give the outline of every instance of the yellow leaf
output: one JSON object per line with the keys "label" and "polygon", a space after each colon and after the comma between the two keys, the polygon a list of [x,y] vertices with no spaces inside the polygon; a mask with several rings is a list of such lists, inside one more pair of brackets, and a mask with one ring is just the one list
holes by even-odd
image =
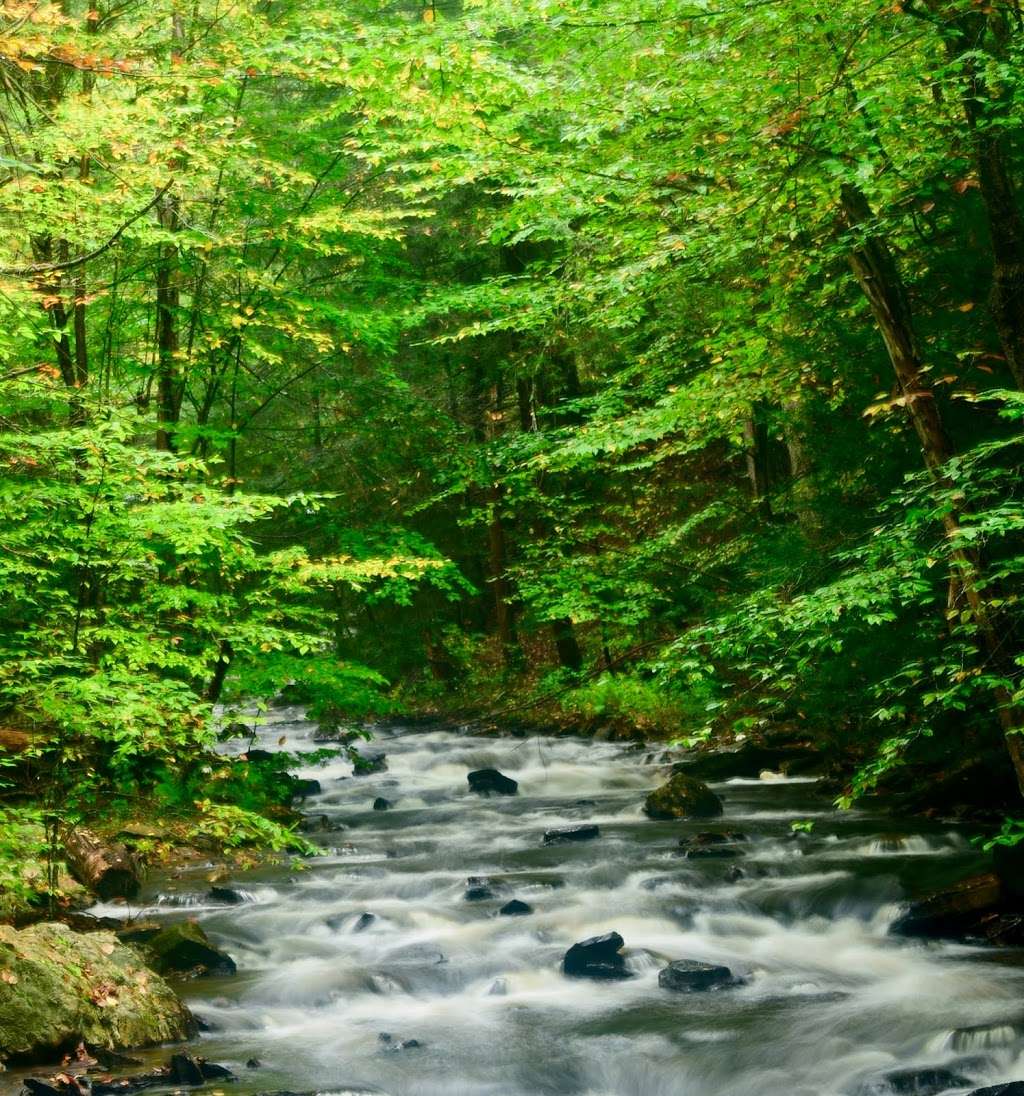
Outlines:
{"label": "yellow leaf", "polygon": [[423,15],[423,20],[428,23],[433,23],[435,20],[435,12],[432,6],[424,10]]}

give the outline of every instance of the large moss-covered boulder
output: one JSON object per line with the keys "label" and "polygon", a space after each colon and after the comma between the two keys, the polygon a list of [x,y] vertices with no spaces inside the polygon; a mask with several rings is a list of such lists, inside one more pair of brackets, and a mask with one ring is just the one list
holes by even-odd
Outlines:
{"label": "large moss-covered boulder", "polygon": [[677,772],[667,783],[651,792],[645,801],[644,810],[648,817],[659,820],[684,819],[689,818],[702,819],[716,817],[723,813],[722,801],[703,782]]}
{"label": "large moss-covered boulder", "polygon": [[235,974],[236,966],[232,958],[212,944],[200,926],[194,922],[186,921],[169,926],[146,940],[145,949],[151,957],[154,968],[162,974],[178,973],[199,974]]}
{"label": "large moss-covered boulder", "polygon": [[105,931],[80,935],[61,923],[41,923],[20,931],[0,925],[0,1056],[28,1063],[53,1059],[82,1039],[91,1048],[117,1049],[183,1040],[196,1032],[194,1019],[163,979],[147,968],[138,952],[120,943],[114,935]]}

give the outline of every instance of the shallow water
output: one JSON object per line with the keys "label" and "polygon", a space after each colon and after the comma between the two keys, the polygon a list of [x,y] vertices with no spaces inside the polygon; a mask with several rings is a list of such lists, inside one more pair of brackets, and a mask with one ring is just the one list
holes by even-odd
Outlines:
{"label": "shallow water", "polygon": [[[654,823],[640,813],[644,795],[665,771],[626,746],[567,739],[505,740],[400,728],[380,733],[368,752],[387,751],[388,771],[358,778],[342,760],[301,771],[324,786],[305,808],[346,828],[318,837],[329,853],[292,870],[240,879],[250,900],[228,909],[204,901],[202,881],[182,882],[153,900],[160,916],[194,916],[239,963],[237,977],[189,984],[189,1004],[212,1026],[198,1052],[238,1069],[246,1090],[374,1091],[399,1096],[677,1096],[865,1096],[892,1092],[883,1074],[897,1068],[948,1066],[972,1083],[940,1090],[959,1094],[979,1085],[1024,1078],[1024,974],[1012,954],[951,944],[925,944],[889,938],[887,928],[909,890],[958,877],[978,858],[963,836],[947,827],[899,826],[864,812],[835,813],[808,780],[737,780],[716,786],[727,811],[716,823]],[[610,983],[571,980],[560,974],[560,958],[573,942],[613,930],[624,936],[632,980]],[[685,996],[660,989],[656,974],[670,960],[684,958],[723,963],[746,981],[738,988]],[[677,855],[680,836],[710,829],[738,829],[749,837],[738,860],[687,860]],[[265,748],[312,749],[311,728],[294,709],[275,710],[258,737]],[[484,799],[468,793],[467,771],[492,766],[520,781],[519,796]],[[544,830],[582,822],[599,824],[599,840],[543,848]],[[463,896],[470,876],[490,876],[498,898],[470,903]],[[497,917],[498,907],[515,896],[535,908],[529,917]],[[813,834],[792,836],[792,820],[815,820]],[[386,813],[370,809],[377,795],[395,803]],[[729,868],[739,865],[744,878],[729,882]],[[369,928],[357,923],[364,912],[376,916]],[[245,1070],[250,1056],[264,1063],[260,1070]],[[421,1047],[390,1049],[413,1038]]]}

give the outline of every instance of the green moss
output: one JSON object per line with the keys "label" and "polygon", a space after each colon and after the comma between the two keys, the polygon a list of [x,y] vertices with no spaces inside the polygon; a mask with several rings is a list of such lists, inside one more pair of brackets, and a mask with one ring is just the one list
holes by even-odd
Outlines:
{"label": "green moss", "polygon": [[77,934],[62,924],[45,923],[19,931],[0,925],[0,1055],[23,1060],[46,1059],[82,1038],[88,1046],[113,1049],[182,1040],[194,1032],[194,1020],[164,980],[146,967],[137,952],[121,943],[110,933]]}
{"label": "green moss", "polygon": [[644,810],[649,817],[656,819],[712,818],[721,815],[723,808],[720,800],[704,783],[678,772],[666,784],[651,792],[646,799]]}

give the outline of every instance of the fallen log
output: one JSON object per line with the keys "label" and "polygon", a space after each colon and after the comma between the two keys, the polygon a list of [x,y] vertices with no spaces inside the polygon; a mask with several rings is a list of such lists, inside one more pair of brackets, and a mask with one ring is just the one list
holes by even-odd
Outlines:
{"label": "fallen log", "polygon": [[116,898],[135,898],[141,887],[140,865],[136,857],[130,853],[124,845],[113,843],[106,843],[91,831],[83,828],[66,829],[61,836],[70,872],[75,879],[106,901]]}

